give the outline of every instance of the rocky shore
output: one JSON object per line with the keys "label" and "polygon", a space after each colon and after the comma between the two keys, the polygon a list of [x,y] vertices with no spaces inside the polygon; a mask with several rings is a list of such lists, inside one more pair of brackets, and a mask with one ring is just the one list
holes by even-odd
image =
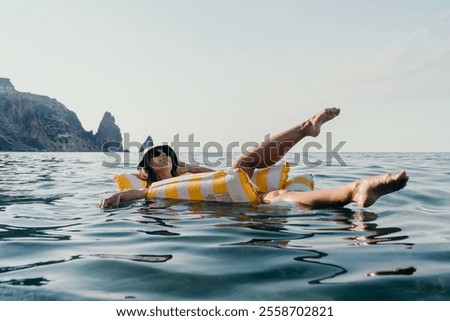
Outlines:
{"label": "rocky shore", "polygon": [[95,135],[92,131],[85,131],[76,114],[55,99],[40,95],[16,91],[10,80],[6,78],[0,78],[0,151],[60,151],[69,152],[102,151],[107,150],[110,146],[118,147],[122,142],[122,136],[120,128],[115,123],[115,119],[109,112],[105,112]]}

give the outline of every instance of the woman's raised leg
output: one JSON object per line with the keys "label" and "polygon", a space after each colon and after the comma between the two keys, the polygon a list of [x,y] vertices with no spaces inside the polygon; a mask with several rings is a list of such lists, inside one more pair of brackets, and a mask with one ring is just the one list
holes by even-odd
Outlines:
{"label": "woman's raised leg", "polygon": [[291,202],[301,205],[317,207],[332,206],[344,206],[352,202],[354,202],[364,207],[368,207],[375,203],[381,196],[397,191],[405,187],[409,178],[404,170],[397,174],[388,174],[370,177],[358,180],[349,185],[335,188],[306,192],[282,190],[271,192],[265,195],[262,201],[266,203],[283,202]]}
{"label": "woman's raised leg", "polygon": [[251,148],[245,153],[241,154],[232,164],[232,168],[241,168],[251,177],[256,168],[261,168],[268,167],[273,165],[283,158],[288,151],[303,138],[308,136],[315,137],[319,135],[322,124],[336,117],[340,112],[340,108],[328,108],[317,114],[305,121],[285,131],[272,136],[268,139]]}

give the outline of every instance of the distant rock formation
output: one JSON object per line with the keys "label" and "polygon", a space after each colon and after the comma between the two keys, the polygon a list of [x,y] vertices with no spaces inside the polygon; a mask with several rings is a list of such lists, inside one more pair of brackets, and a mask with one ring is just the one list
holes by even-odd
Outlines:
{"label": "distant rock formation", "polygon": [[121,150],[122,137],[120,129],[115,123],[115,118],[106,111],[95,136],[92,131],[85,131],[76,114],[54,99],[44,96],[16,91],[10,80],[5,78],[0,78],[0,151],[68,151],[72,152],[93,151],[104,151],[111,140],[115,142],[115,150]]}
{"label": "distant rock formation", "polygon": [[120,129],[115,123],[115,118],[109,112],[105,112],[105,113],[101,121],[98,130],[96,135],[95,133],[95,140],[97,144],[101,149],[103,151],[109,151],[113,149],[116,150],[122,151],[122,137]]}
{"label": "distant rock formation", "polygon": [[152,137],[149,135],[141,146],[139,151],[140,153],[144,151],[145,149],[154,145],[154,143]]}

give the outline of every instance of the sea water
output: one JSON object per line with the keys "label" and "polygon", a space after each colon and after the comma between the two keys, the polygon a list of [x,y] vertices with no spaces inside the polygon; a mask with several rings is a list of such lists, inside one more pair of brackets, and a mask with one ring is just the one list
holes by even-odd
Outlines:
{"label": "sea water", "polygon": [[349,153],[340,155],[346,164],[308,168],[301,164],[291,169],[291,175],[314,172],[317,190],[346,184],[357,178],[405,169],[411,179],[404,190],[385,196],[370,208],[364,209],[354,204],[341,208],[308,209],[288,204],[268,205],[248,205],[159,200],[149,201],[139,200],[123,204],[118,208],[101,210],[97,207],[100,200],[116,191],[112,176],[118,172],[134,172],[136,159],[111,168],[110,157],[101,153],[0,153],[0,299],[5,300],[450,300],[450,153]]}

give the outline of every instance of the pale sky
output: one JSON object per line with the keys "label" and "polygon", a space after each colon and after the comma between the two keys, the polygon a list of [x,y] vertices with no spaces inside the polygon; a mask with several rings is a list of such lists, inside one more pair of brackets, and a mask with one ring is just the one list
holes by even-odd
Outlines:
{"label": "pale sky", "polygon": [[85,129],[96,131],[104,112],[111,111],[123,133],[128,133],[131,141],[142,141],[150,133],[156,142],[172,142],[175,134],[185,141],[192,132],[201,144],[258,141],[269,133],[275,133],[302,121],[326,107],[337,106],[342,109],[341,115],[326,126],[319,142],[325,147],[325,131],[333,132],[333,146],[340,141],[348,141],[340,151],[419,151],[450,151],[450,0],[380,0],[303,1],[273,0],[174,0],[170,1],[130,0],[38,0],[0,0],[0,77],[10,78],[16,89],[55,98],[77,114]]}

